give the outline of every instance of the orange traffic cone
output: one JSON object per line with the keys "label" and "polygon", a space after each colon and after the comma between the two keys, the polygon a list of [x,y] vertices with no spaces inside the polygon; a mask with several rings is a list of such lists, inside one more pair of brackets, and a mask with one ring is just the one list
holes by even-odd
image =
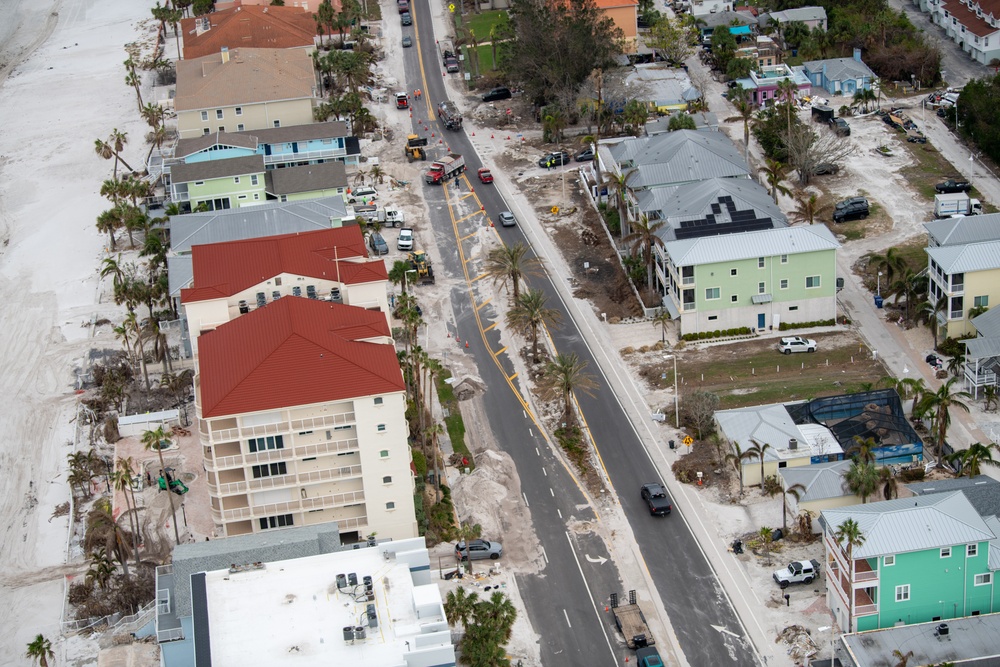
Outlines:
{"label": "orange traffic cone", "polygon": [[468,349],[469,347],[469,343],[466,339],[465,344],[465,348]]}

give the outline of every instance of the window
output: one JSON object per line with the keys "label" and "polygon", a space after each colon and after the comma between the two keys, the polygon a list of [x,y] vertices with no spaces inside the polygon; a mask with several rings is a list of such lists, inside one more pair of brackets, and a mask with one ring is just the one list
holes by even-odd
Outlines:
{"label": "window", "polygon": [[712,288],[707,288],[705,292],[705,296],[706,300],[716,300],[720,298],[720,288],[716,287]]}
{"label": "window", "polygon": [[381,450],[379,454],[381,458],[388,458],[389,456],[389,450]]}
{"label": "window", "polygon": [[766,290],[766,287],[765,282],[759,282],[758,285],[758,294],[765,294]]}
{"label": "window", "polygon": [[731,277],[736,277],[738,274],[738,270],[734,268],[735,269],[731,269],[730,272]]}
{"label": "window", "polygon": [[255,174],[251,176],[251,185],[255,186],[259,184],[259,176]]}
{"label": "window", "polygon": [[944,547],[940,549],[940,558],[950,558],[952,554],[951,547]]}
{"label": "window", "polygon": [[988,585],[992,583],[992,573],[983,573],[975,575],[974,581],[974,585],[977,586]]}
{"label": "window", "polygon": [[253,479],[272,476],[283,475],[287,474],[286,463],[284,462],[278,462],[274,463],[254,466],[252,468]]}
{"label": "window", "polygon": [[238,116],[242,116],[243,112],[242,107],[235,107],[235,115]]}
{"label": "window", "polygon": [[223,119],[224,117],[224,113],[222,109],[217,109],[216,112],[216,118],[219,119]]}
{"label": "window", "polygon": [[820,287],[820,276],[806,276],[806,289],[812,288],[816,288]]}
{"label": "window", "polygon": [[895,589],[895,598],[896,602],[908,601],[910,598],[910,587],[909,583],[904,585],[896,586]]}
{"label": "window", "polygon": [[274,280],[275,287],[276,286],[280,286],[282,285],[282,281],[281,277],[276,277]]}
{"label": "window", "polygon": [[278,435],[274,436],[271,436],[249,439],[249,448],[250,452],[255,452],[269,450],[282,449],[284,448],[282,435]]}
{"label": "window", "polygon": [[394,510],[395,508],[395,503],[391,501],[390,501],[386,503],[386,510]]}
{"label": "window", "polygon": [[884,566],[893,566],[895,563],[895,555],[889,555],[884,557]]}
{"label": "window", "polygon": [[758,268],[762,269],[765,268],[765,258],[763,257],[759,257],[758,260]]}
{"label": "window", "polygon": [[302,459],[302,462],[314,461],[317,460],[317,457],[307,457]]}
{"label": "window", "polygon": [[273,127],[275,128],[279,128],[280,126],[280,120],[274,120],[273,123]]}
{"label": "window", "polygon": [[234,177],[234,182],[235,184],[239,184],[240,182],[240,178],[241,177],[238,176]]}
{"label": "window", "polygon": [[201,120],[203,121],[207,121],[208,119],[208,112],[206,111],[201,111]]}
{"label": "window", "polygon": [[383,397],[375,397],[374,400],[374,404],[377,405],[383,405],[384,401]]}
{"label": "window", "polygon": [[245,130],[245,128],[244,124],[240,123],[237,126],[237,131],[241,132]]}
{"label": "window", "polygon": [[200,186],[204,185],[204,181],[195,181],[194,184],[196,186]]}
{"label": "window", "polygon": [[790,306],[788,310],[793,312],[798,310],[798,306]]}
{"label": "window", "polygon": [[713,316],[709,316],[708,319],[710,321],[716,321],[718,318],[717,314]]}
{"label": "window", "polygon": [[210,133],[210,128],[203,128],[203,136],[205,135],[209,135]]}
{"label": "window", "polygon": [[391,484],[392,482],[392,477],[390,476],[384,476],[383,479],[383,484]]}
{"label": "window", "polygon": [[787,467],[787,462],[785,461],[779,461],[778,464],[778,469]]}
{"label": "window", "polygon": [[274,529],[272,528],[293,526],[293,514],[286,514],[269,517],[263,517],[259,519],[259,523],[261,530]]}
{"label": "window", "polygon": [[256,200],[259,200],[259,193],[254,193],[253,197],[255,201]]}
{"label": "window", "polygon": [[238,195],[238,200],[243,200],[247,199],[247,195]]}
{"label": "window", "polygon": [[385,424],[378,424],[377,427],[377,431],[380,433],[385,432],[387,428]]}
{"label": "window", "polygon": [[974,557],[978,555],[978,544],[968,544],[967,547],[967,557]]}
{"label": "window", "polygon": [[732,303],[736,303],[738,300],[738,296],[736,295],[731,295],[731,301]]}
{"label": "window", "polygon": [[784,254],[780,256],[780,263],[783,264],[787,264],[788,262],[788,254]]}
{"label": "window", "polygon": [[977,308],[984,307],[984,308],[989,306],[989,299],[988,295],[984,296],[974,296],[974,307]]}
{"label": "window", "polygon": [[779,285],[781,290],[785,290],[788,289],[788,280],[786,279],[781,279]]}
{"label": "window", "polygon": [[225,132],[225,126],[219,126],[218,131],[221,132]]}

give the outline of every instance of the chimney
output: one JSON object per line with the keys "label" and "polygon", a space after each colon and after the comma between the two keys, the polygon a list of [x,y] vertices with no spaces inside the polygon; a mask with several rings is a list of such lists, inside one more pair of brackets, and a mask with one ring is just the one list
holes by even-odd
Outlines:
{"label": "chimney", "polygon": [[861,49],[859,48],[854,48],[853,51],[853,59],[858,62],[862,62],[861,57]]}
{"label": "chimney", "polygon": [[224,64],[229,62],[229,51],[228,47],[224,46],[221,49],[221,59]]}
{"label": "chimney", "polygon": [[789,449],[792,450],[797,450],[798,444],[797,440],[798,439],[793,438],[789,439]]}

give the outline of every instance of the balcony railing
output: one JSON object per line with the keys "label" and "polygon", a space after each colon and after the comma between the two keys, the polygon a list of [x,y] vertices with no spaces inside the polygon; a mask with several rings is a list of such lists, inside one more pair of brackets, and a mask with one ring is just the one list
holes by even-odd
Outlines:
{"label": "balcony railing", "polygon": [[213,460],[203,459],[207,470],[214,471],[244,467],[248,465],[301,458],[307,458],[327,454],[339,453],[359,449],[359,444],[357,438],[349,438],[330,442],[254,452],[229,456],[217,457]]}
{"label": "balcony railing", "polygon": [[860,605],[855,607],[854,613],[856,617],[876,614],[878,610],[877,605],[873,604],[867,604],[865,605]]}
{"label": "balcony railing", "polygon": [[349,425],[355,423],[355,412],[346,412],[320,417],[294,420],[287,422],[249,427],[212,430],[209,435],[212,442],[225,442],[250,438],[320,429],[327,427]]}
{"label": "balcony railing", "polygon": [[856,572],[854,578],[855,583],[859,582],[870,581],[875,581],[879,579],[879,575],[878,571],[866,571],[862,572]]}
{"label": "balcony railing", "polygon": [[342,479],[350,477],[359,477],[362,473],[362,465],[354,465],[331,469],[311,471],[298,474],[277,475],[245,481],[217,484],[208,483],[209,489],[217,495],[225,496],[245,493],[249,490],[256,491],[302,485],[325,481]]}
{"label": "balcony railing", "polygon": [[220,511],[212,507],[213,518],[220,522],[227,522],[281,514],[328,508],[364,502],[365,496],[364,491],[356,491],[285,502],[266,504]]}
{"label": "balcony railing", "polygon": [[342,158],[347,156],[346,148],[331,148],[326,149],[293,153],[274,153],[263,156],[265,165],[278,164],[280,163],[306,161],[316,159],[333,159]]}

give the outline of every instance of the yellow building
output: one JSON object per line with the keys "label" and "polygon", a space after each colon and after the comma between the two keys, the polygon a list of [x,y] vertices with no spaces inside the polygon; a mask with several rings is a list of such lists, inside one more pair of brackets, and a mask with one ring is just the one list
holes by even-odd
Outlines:
{"label": "yellow building", "polygon": [[[929,258],[929,301],[934,304],[943,295],[947,300],[945,311],[938,313],[939,337],[959,338],[976,334],[971,319],[985,310],[1000,303],[1000,240],[925,248]],[[974,216],[980,218],[994,216]]]}
{"label": "yellow building", "polygon": [[224,49],[218,54],[177,62],[177,84],[174,105],[177,114],[179,138],[186,139],[221,132],[238,132],[309,124],[314,122],[313,109],[317,86],[311,57],[302,49]]}

